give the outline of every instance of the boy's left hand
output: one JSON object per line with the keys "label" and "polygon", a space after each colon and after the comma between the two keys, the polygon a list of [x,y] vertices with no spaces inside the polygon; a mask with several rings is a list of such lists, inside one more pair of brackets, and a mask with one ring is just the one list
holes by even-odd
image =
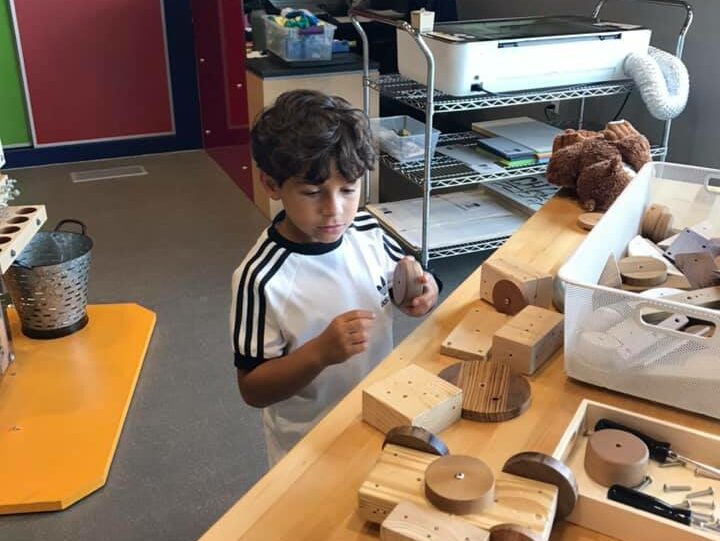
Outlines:
{"label": "boy's left hand", "polygon": [[419,317],[425,315],[434,307],[437,302],[439,292],[437,284],[433,276],[429,272],[425,272],[418,279],[418,283],[423,284],[423,289],[422,293],[400,308],[406,314],[413,317]]}

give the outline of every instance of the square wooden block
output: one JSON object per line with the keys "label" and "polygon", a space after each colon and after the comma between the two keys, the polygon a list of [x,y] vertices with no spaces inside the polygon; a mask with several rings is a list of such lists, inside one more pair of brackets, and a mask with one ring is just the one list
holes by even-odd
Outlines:
{"label": "square wooden block", "polygon": [[527,295],[529,304],[544,307],[549,306],[552,301],[553,289],[553,279],[552,275],[539,271],[531,266],[520,260],[505,257],[495,259],[485,262],[482,266],[480,295],[482,299],[493,304],[493,289],[499,280],[508,280],[519,286]]}
{"label": "square wooden block", "polygon": [[385,379],[375,383],[363,391],[363,420],[384,433],[397,426],[412,425],[422,427],[436,434],[440,432],[460,419],[463,393],[461,389],[449,383],[430,372],[416,365],[409,365]]}
{"label": "square wooden block", "polygon": [[491,349],[494,333],[509,320],[509,316],[490,310],[472,307],[461,321],[448,336],[441,346],[441,353],[463,360],[473,361],[478,360],[482,361],[488,359]]}
{"label": "square wooden block", "polygon": [[497,331],[493,338],[493,360],[509,362],[512,372],[531,375],[557,351],[563,345],[563,327],[564,319],[562,315],[546,309],[531,305],[526,307],[505,325]]}

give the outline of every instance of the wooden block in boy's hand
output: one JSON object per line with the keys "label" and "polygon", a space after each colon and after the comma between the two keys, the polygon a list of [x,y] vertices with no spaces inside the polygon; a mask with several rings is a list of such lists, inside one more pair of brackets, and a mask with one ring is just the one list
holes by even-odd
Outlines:
{"label": "wooden block in boy's hand", "polygon": [[409,365],[385,379],[375,383],[363,391],[363,420],[384,433],[397,426],[410,425],[419,426],[437,434],[460,419],[463,393],[461,389],[449,383],[430,372],[416,365]]}
{"label": "wooden block in boy's hand", "polygon": [[424,274],[422,267],[415,259],[403,258],[397,264],[394,272],[392,293],[393,301],[396,306],[404,306],[423,293],[423,284],[418,281]]}
{"label": "wooden block in boy's hand", "polygon": [[492,359],[499,362],[509,362],[513,372],[522,374],[531,375],[543,364],[563,345],[563,325],[564,319],[562,315],[536,306],[528,306],[495,333],[493,340]]}

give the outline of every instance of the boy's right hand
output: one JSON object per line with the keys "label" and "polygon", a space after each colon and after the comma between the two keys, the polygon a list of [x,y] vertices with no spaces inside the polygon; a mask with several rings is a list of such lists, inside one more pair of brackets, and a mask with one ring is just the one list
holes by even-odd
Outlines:
{"label": "boy's right hand", "polygon": [[315,339],[318,355],[324,365],[339,364],[351,357],[366,350],[369,337],[369,331],[374,324],[375,316],[374,312],[363,310],[353,310],[340,315],[333,319],[326,329]]}

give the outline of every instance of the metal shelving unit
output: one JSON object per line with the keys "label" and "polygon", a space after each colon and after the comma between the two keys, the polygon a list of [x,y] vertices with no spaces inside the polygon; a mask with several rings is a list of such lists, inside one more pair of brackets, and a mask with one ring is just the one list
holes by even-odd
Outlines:
{"label": "metal shelving unit", "polygon": [[[365,112],[369,113],[369,93],[371,89],[411,107],[425,114],[425,157],[420,161],[399,163],[390,156],[382,155],[380,159],[383,164],[423,189],[422,244],[419,250],[388,228],[382,216],[376,213],[376,217],[395,238],[412,251],[419,253],[421,262],[425,268],[431,259],[453,256],[498,248],[507,240],[507,236],[482,241],[430,249],[428,239],[428,225],[430,214],[430,195],[434,190],[514,179],[543,174],[547,166],[541,165],[507,170],[501,173],[481,174],[454,158],[440,154],[430,155],[430,145],[434,114],[514,106],[562,100],[581,100],[578,127],[582,129],[586,98],[626,94],[634,88],[634,82],[627,80],[498,94],[486,93],[467,96],[451,96],[435,89],[435,60],[422,35],[404,21],[389,18],[370,10],[355,8],[350,10],[351,20],[361,39],[363,46],[363,95]],[[427,76],[425,85],[398,75],[385,75],[375,78],[369,77],[369,43],[357,17],[361,17],[393,26],[406,32],[414,39],[426,58]],[[691,6],[682,0],[640,0],[645,2],[683,8],[686,12],[685,22],[679,34],[676,46],[676,56],[681,57],[685,38],[693,17]],[[451,144],[472,146],[481,136],[472,132],[441,134],[438,146]],[[671,121],[667,120],[664,125],[663,142],[651,150],[652,157],[664,160],[667,154]],[[600,21],[599,14],[607,0],[600,0],[593,11],[593,18]],[[370,178],[367,172],[365,180],[365,200],[370,202]],[[543,196],[540,192],[536,199]]]}

